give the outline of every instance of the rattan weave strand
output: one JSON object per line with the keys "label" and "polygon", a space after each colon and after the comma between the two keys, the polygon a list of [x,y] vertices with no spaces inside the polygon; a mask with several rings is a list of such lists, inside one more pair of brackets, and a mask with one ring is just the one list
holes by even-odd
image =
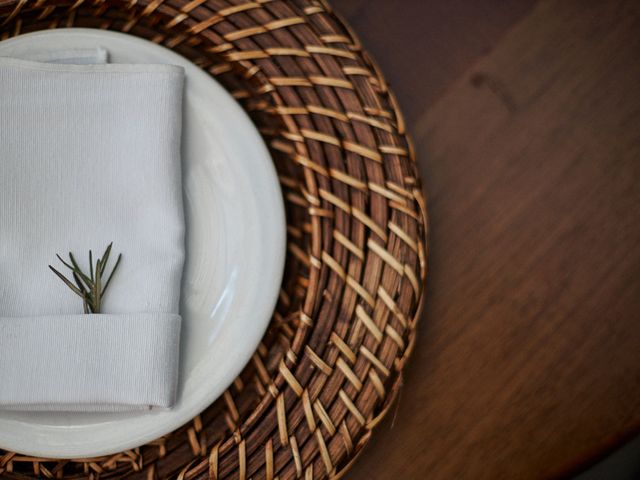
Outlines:
{"label": "rattan weave strand", "polygon": [[401,384],[401,372],[414,343],[415,322],[419,315],[426,269],[426,211],[411,147],[405,134],[405,124],[384,78],[351,31],[324,2],[313,0],[188,0],[0,0],[0,39],[46,28],[83,27],[122,31],[160,43],[186,56],[219,80],[248,111],[271,150],[286,199],[288,226],[288,258],[279,303],[267,334],[244,372],[218,401],[184,427],[144,447],[101,458],[61,461],[26,457],[17,453],[0,451],[0,476],[7,478],[67,478],[294,479],[340,478],[370,438],[372,429],[386,413]]}

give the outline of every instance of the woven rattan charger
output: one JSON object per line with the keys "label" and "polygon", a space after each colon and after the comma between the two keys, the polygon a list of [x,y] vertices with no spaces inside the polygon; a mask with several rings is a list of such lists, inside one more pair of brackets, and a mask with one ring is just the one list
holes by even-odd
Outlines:
{"label": "woven rattan charger", "polygon": [[125,32],[154,41],[181,53],[218,79],[244,107],[258,127],[274,158],[286,201],[288,225],[288,259],[279,302],[269,330],[249,364],[219,400],[184,427],[143,447],[106,457],[75,460],[49,460],[0,451],[0,476],[4,478],[112,478],[315,479],[339,477],[348,469],[391,404],[401,384],[401,371],[414,343],[415,324],[420,311],[426,268],[426,210],[404,122],[386,82],[349,28],[336,17],[325,3],[311,0],[288,1],[200,0],[0,0],[0,35],[2,39],[32,31],[60,27],[100,28]]}

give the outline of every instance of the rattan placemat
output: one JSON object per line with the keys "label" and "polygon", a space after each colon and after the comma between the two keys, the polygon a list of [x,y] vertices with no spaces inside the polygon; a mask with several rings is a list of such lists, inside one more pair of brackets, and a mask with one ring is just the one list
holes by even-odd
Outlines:
{"label": "rattan placemat", "polygon": [[195,62],[224,85],[250,114],[271,150],[286,200],[288,227],[288,255],[285,279],[270,329],[244,372],[215,404],[179,430],[146,446],[107,457],[65,461],[26,457],[17,453],[0,451],[0,475],[6,478],[133,478],[316,479],[341,477],[367,442],[374,427],[386,413],[401,384],[401,371],[414,343],[415,322],[419,315],[426,269],[426,209],[403,119],[380,71],[362,48],[357,38],[324,2],[309,0],[284,1],[152,0],[0,0],[0,35],[2,39],[36,30],[65,27],[101,28],[125,32],[165,45]]}

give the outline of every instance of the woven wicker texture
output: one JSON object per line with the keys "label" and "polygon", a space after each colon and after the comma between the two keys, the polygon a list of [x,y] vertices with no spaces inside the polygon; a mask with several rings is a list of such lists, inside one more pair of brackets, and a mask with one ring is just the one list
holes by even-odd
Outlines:
{"label": "woven wicker texture", "polygon": [[0,451],[0,475],[6,478],[133,478],[316,479],[341,477],[367,442],[374,427],[386,413],[401,384],[401,372],[414,343],[415,322],[419,314],[426,271],[426,209],[403,119],[384,79],[355,36],[324,3],[316,1],[172,0],[0,0],[0,38],[47,28],[84,27],[123,31],[165,45],[190,59],[221,82],[244,107],[258,127],[274,157],[286,202],[288,226],[288,254],[285,279],[270,329],[244,372],[218,401],[184,427],[144,447],[101,458],[61,461],[26,457],[16,453]]}

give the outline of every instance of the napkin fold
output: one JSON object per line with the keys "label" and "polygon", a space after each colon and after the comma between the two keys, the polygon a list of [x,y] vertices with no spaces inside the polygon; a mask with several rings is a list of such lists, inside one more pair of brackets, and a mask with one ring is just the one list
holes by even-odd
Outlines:
{"label": "napkin fold", "polygon": [[20,59],[38,62],[61,64],[89,65],[91,64],[104,64],[108,63],[108,52],[105,48],[99,47],[89,49],[68,49],[51,51],[31,50],[27,50],[20,55]]}
{"label": "napkin fold", "polygon": [[[180,151],[184,70],[178,66],[107,64],[107,50],[97,49],[26,54],[24,59],[0,58],[0,410],[115,411],[171,407],[176,399],[180,332],[179,297],[184,255],[184,227]],[[83,269],[88,272],[88,251],[98,255],[113,241],[113,257],[122,252],[122,259],[105,296],[100,315],[83,315],[82,301],[49,270],[48,264],[68,273],[56,258],[58,252],[63,258],[73,251]]]}

